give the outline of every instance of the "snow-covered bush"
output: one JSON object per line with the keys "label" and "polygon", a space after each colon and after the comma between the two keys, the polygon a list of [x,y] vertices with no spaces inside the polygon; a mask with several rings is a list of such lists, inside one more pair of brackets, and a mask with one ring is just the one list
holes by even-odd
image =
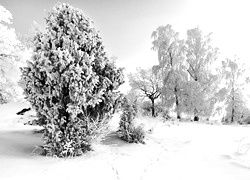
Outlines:
{"label": "snow-covered bush", "polygon": [[250,124],[250,116],[247,116],[246,118],[242,120],[241,124]]}
{"label": "snow-covered bush", "polygon": [[[124,140],[130,143],[144,143],[145,133],[145,132],[142,126],[135,126],[134,121],[136,114],[136,110],[134,106],[129,104],[130,103],[127,103],[123,105],[122,115],[121,113],[121,115],[119,124],[119,128],[117,132],[119,137]],[[125,102],[127,102],[126,99]]]}
{"label": "snow-covered bush", "polygon": [[146,143],[144,141],[146,133],[143,127],[143,125],[138,125],[134,130],[132,134],[132,138],[134,142],[138,143],[142,143],[142,144]]}
{"label": "snow-covered bush", "polygon": [[82,11],[67,4],[58,3],[46,18],[46,29],[45,33],[37,33],[34,39],[34,49],[32,61],[27,62],[27,67],[22,68],[22,79],[25,83],[24,91],[27,99],[38,113],[39,119],[44,120],[44,126],[45,130],[43,135],[44,143],[43,148],[46,155],[60,157],[81,155],[86,151],[91,149],[91,144],[106,128],[109,120],[117,108],[119,103],[120,93],[117,89],[124,81],[122,69],[116,67],[114,63],[109,60],[105,52],[101,39],[99,35],[92,26],[91,20],[84,15]]}
{"label": "snow-covered bush", "polygon": [[169,114],[169,110],[165,110],[162,114],[163,120],[163,122],[170,121],[172,120],[171,116]]}

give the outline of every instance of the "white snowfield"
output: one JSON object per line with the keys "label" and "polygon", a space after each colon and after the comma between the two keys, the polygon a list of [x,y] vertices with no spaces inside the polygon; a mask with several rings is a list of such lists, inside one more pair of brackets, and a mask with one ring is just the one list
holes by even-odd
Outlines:
{"label": "white snowfield", "polygon": [[[14,114],[23,108],[30,107],[26,104],[14,103],[4,105],[0,105],[0,180],[15,180],[19,179],[30,180],[47,180],[51,179],[70,180],[78,179],[99,180],[162,180],[250,180],[250,149],[250,126],[245,126],[213,125],[196,123],[192,122],[188,123],[181,123],[169,126],[156,119],[144,118],[138,119],[138,123],[144,123],[145,130],[150,129],[154,130],[147,134],[145,145],[139,144],[129,144],[117,138],[114,132],[108,135],[102,143],[94,145],[95,151],[89,152],[80,157],[62,159],[42,156],[38,155],[38,151],[35,146],[42,144],[41,135],[33,131],[40,128],[22,124],[35,112],[29,112],[22,117]],[[119,117],[117,114],[112,120],[110,124],[112,130],[115,131],[118,125]]]}

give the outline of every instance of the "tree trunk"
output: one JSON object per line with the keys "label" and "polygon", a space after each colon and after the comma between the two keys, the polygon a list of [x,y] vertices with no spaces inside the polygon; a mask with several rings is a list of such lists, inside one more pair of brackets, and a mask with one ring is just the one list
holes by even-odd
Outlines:
{"label": "tree trunk", "polygon": [[153,98],[151,99],[152,105],[152,117],[155,117],[155,108],[154,99]]}
{"label": "tree trunk", "polygon": [[177,119],[181,119],[180,111],[179,106],[179,99],[177,93],[177,89],[176,86],[174,90],[175,94],[174,92],[175,96],[175,100],[176,108],[177,115]]}
{"label": "tree trunk", "polygon": [[[232,100],[232,110],[231,119],[231,123],[235,122],[234,121],[235,112],[234,103],[234,95],[233,93]],[[234,93],[234,89],[233,87],[233,91]]]}
{"label": "tree trunk", "polygon": [[194,121],[199,121],[199,118],[197,109],[195,107],[194,112]]}
{"label": "tree trunk", "polygon": [[232,110],[231,121],[232,124],[234,122],[234,118],[235,110],[233,106]]}

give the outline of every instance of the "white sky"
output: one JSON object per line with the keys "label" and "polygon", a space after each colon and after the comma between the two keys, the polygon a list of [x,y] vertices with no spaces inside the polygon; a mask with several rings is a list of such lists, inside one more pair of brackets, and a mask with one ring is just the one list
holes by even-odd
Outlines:
{"label": "white sky", "polygon": [[[187,29],[190,29],[199,26],[202,31],[206,34],[213,32],[212,38],[214,46],[218,47],[220,50],[221,55],[220,55],[219,59],[222,60],[226,57],[230,58],[236,55],[246,63],[248,63],[248,59],[250,59],[250,56],[248,52],[250,39],[250,1],[244,0],[212,0],[208,1],[196,0],[192,0],[187,2],[186,6],[179,9],[179,13],[177,13],[166,21],[164,21],[165,17],[163,16],[161,20],[157,20],[158,25],[162,25],[171,24],[176,31],[180,32],[181,37],[185,38]],[[150,50],[151,44],[150,34],[145,38],[150,43],[142,44],[139,49],[136,53],[124,58],[126,58],[125,62],[129,61],[134,63],[123,63],[127,67],[131,67],[128,69],[133,69],[136,65],[148,66],[152,65],[155,61],[157,64],[157,59],[156,52]]]}

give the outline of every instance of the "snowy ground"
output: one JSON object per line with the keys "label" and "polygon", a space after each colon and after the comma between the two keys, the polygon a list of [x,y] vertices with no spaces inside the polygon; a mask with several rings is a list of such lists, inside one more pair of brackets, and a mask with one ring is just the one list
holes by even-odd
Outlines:
{"label": "snowy ground", "polygon": [[[139,124],[141,122],[145,124],[145,129],[153,128],[153,132],[147,135],[146,144],[128,144],[118,139],[114,133],[109,134],[102,143],[94,146],[95,151],[87,153],[81,157],[66,159],[61,159],[41,156],[37,154],[36,146],[42,144],[41,138],[41,134],[34,132],[40,128],[38,127],[23,125],[30,117],[35,112],[30,112],[21,118],[14,114],[23,108],[27,108],[28,104],[15,103],[0,106],[0,180],[19,179],[23,179],[27,180],[34,179],[58,179],[62,180],[75,179],[106,179],[110,180],[114,179],[123,180],[127,179],[132,180],[150,179],[189,180],[250,180],[250,150],[246,153],[247,149],[250,145],[250,127],[244,126],[212,125],[193,123],[184,123],[169,126],[160,122],[156,119],[142,118],[138,119]],[[116,115],[111,122],[111,129],[116,130],[119,118]]]}

